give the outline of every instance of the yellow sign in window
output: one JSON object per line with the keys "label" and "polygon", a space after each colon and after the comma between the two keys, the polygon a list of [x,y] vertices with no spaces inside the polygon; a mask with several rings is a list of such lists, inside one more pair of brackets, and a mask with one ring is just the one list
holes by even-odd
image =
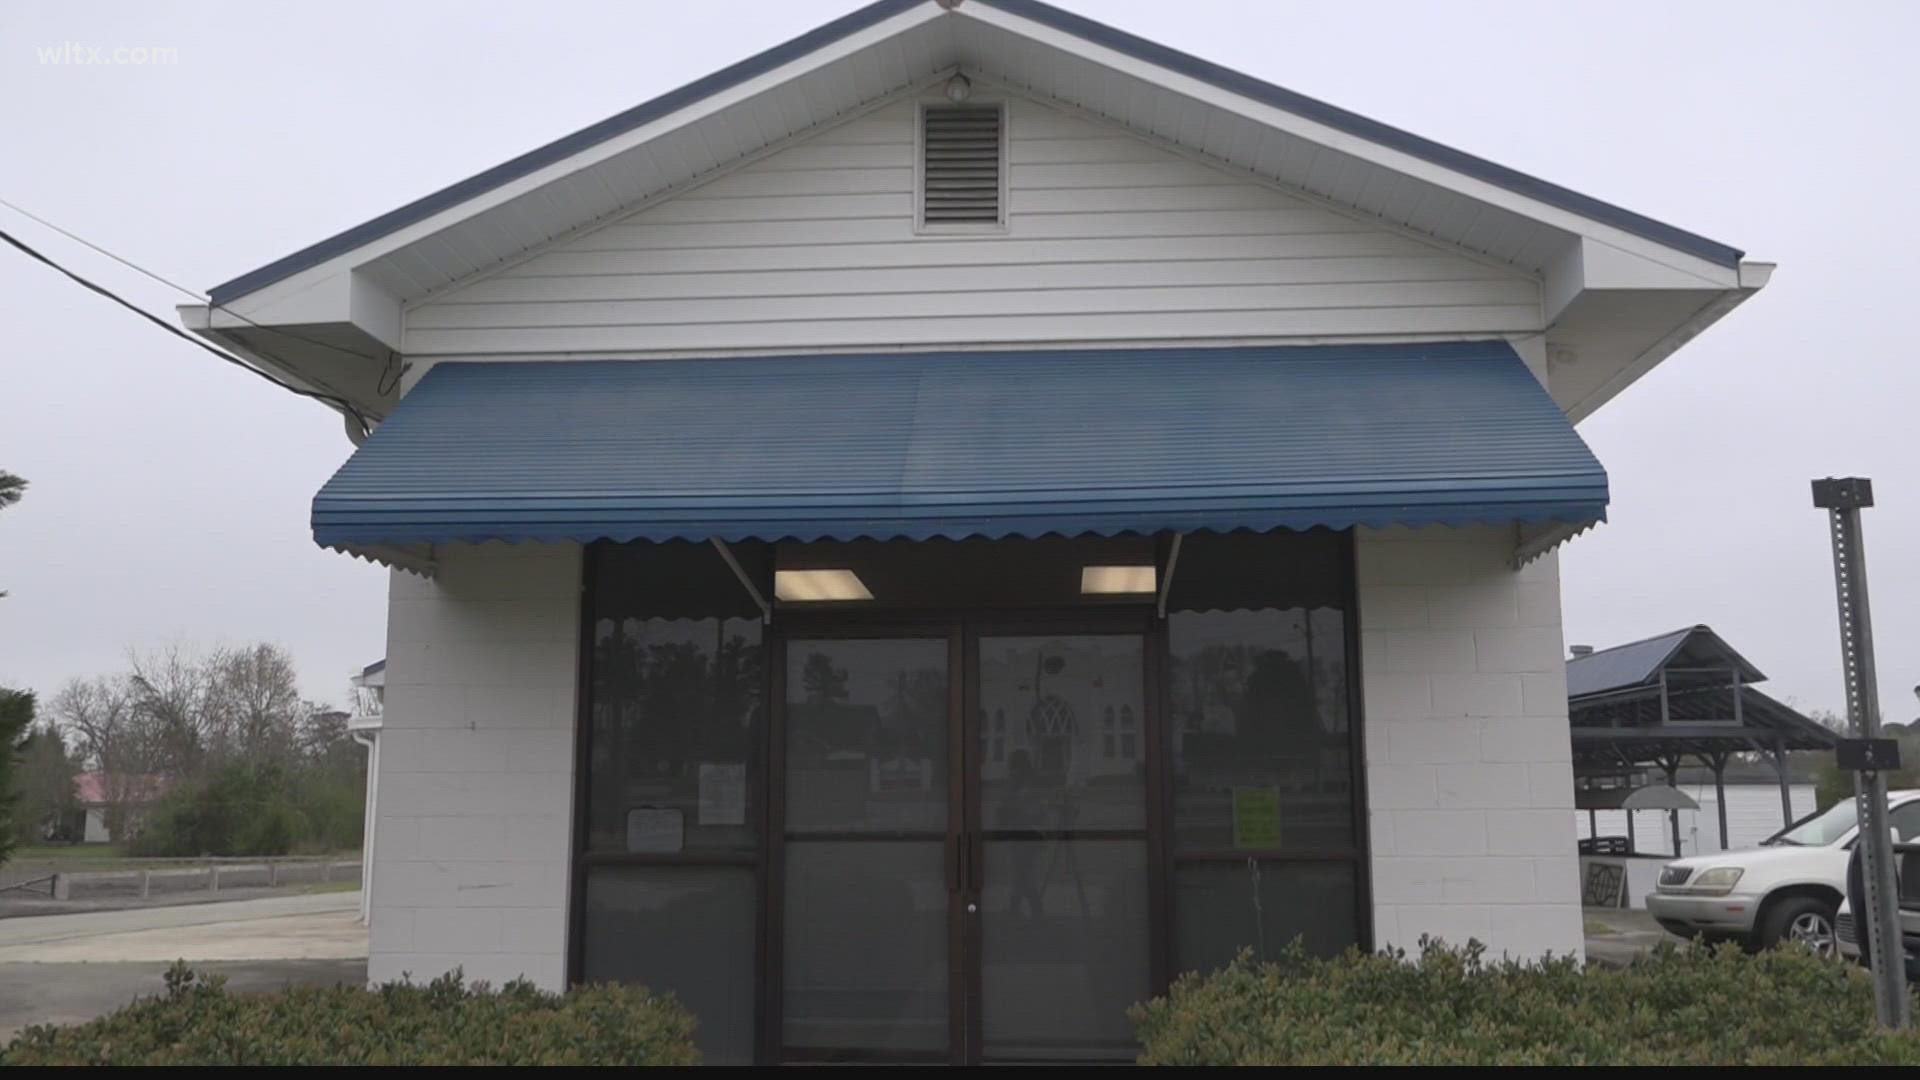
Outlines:
{"label": "yellow sign in window", "polygon": [[1278,789],[1270,787],[1237,787],[1232,790],[1233,828],[1233,844],[1236,849],[1272,849],[1280,846],[1280,811]]}

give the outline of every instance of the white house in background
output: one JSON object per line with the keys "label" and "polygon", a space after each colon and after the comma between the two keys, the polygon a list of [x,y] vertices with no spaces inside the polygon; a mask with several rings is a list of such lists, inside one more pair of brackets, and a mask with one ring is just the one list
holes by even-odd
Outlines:
{"label": "white house in background", "polygon": [[[124,842],[140,831],[149,810],[170,785],[165,777],[157,775],[111,773],[99,771],[89,771],[75,774],[73,781],[76,807],[83,812],[82,843]],[[118,806],[124,815],[116,830],[111,816]]]}
{"label": "white house in background", "polygon": [[340,410],[357,450],[314,501],[316,541],[392,568],[369,976],[643,980],[691,1004],[710,1061],[974,1061],[1129,1057],[1125,1006],[1241,948],[1411,945],[1424,933],[1520,955],[1582,951],[1556,546],[1605,517],[1606,475],[1572,427],[1762,287],[1771,268],[1727,246],[1030,0],[886,0],[217,287],[185,325]]}

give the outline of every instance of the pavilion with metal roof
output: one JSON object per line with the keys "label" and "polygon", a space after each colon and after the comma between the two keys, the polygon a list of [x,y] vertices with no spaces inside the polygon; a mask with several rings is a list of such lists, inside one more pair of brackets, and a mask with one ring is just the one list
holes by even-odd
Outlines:
{"label": "pavilion with metal roof", "polygon": [[[1793,821],[1786,756],[1790,750],[1831,750],[1840,736],[1752,686],[1766,676],[1707,625],[1698,625],[1598,651],[1576,648],[1566,667],[1577,807],[1593,810],[1599,803],[1580,794],[1629,786],[1648,768],[1659,767],[1673,787],[1686,758],[1696,759],[1714,773],[1722,847],[1729,837],[1723,778],[1734,755],[1759,755],[1771,760],[1779,780],[1784,824]],[[1678,815],[1670,813],[1678,851]]]}

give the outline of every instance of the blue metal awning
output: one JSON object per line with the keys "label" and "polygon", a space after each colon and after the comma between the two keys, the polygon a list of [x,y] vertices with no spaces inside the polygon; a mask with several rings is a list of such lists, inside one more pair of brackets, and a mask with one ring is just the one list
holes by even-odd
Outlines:
{"label": "blue metal awning", "polygon": [[593,362],[445,363],[433,367],[314,499],[313,528],[318,544],[363,553],[447,541],[737,540],[1043,536],[1213,530],[1527,522],[1582,527],[1605,518],[1606,473],[1525,365],[1504,341],[1436,344],[826,355]]}

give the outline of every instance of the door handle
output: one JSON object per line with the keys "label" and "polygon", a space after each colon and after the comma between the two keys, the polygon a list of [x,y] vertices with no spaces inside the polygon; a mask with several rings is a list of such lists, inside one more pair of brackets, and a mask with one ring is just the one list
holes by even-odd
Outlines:
{"label": "door handle", "polygon": [[970,833],[949,834],[946,840],[946,865],[948,891],[958,893],[977,893],[981,886],[976,854],[976,838]]}

